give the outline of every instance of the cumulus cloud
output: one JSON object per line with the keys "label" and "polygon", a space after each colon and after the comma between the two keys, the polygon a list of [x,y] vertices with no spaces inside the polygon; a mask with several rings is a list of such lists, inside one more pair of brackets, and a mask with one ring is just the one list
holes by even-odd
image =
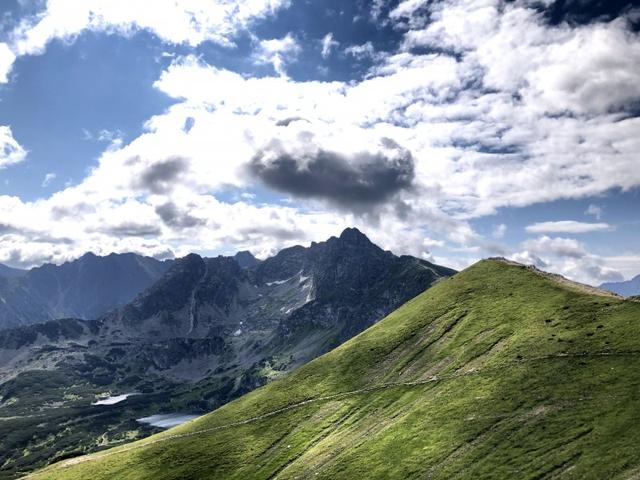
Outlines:
{"label": "cumulus cloud", "polygon": [[[484,69],[484,83],[489,87],[519,93],[533,107],[542,111],[557,113],[569,110],[583,114],[601,114],[626,106],[640,95],[636,66],[640,58],[640,43],[629,27],[627,18],[623,17],[608,23],[596,23],[576,28],[568,24],[552,27],[548,26],[539,12],[523,2],[508,3],[501,0],[448,0],[434,3],[430,21],[424,28],[410,29],[405,38],[405,48],[431,47],[452,49],[465,56],[465,60]],[[394,15],[401,18],[416,12],[419,2],[405,0],[395,10]]]}
{"label": "cumulus cloud", "polygon": [[623,279],[628,280],[638,275],[640,271],[640,255],[628,254],[624,254],[620,255],[610,256],[603,257],[603,262],[610,271],[618,272],[622,275]]}
{"label": "cumulus cloud", "polygon": [[511,255],[509,258],[514,261],[527,265],[531,265],[535,266],[540,269],[549,269],[549,264],[533,253],[525,250]]}
{"label": "cumulus cloud", "polygon": [[14,138],[10,127],[0,125],[0,169],[22,161],[26,158],[27,152]]}
{"label": "cumulus cloud", "polygon": [[574,221],[551,221],[532,224],[526,227],[526,231],[530,233],[571,233],[576,234],[610,230],[612,227],[606,223],[590,223]]}
{"label": "cumulus cloud", "polygon": [[526,251],[539,255],[550,255],[563,257],[582,258],[587,255],[587,251],[584,245],[573,239],[557,237],[553,238],[547,236],[543,236],[536,239],[531,239],[524,242],[523,246]]}
{"label": "cumulus cloud", "polygon": [[560,274],[572,279],[595,286],[611,281],[617,281],[634,276],[640,269],[640,257],[634,255],[604,256],[591,252],[584,243],[569,238],[541,236],[537,238],[525,240],[520,246],[520,250],[509,254],[508,258],[522,263],[534,265],[541,269]]}

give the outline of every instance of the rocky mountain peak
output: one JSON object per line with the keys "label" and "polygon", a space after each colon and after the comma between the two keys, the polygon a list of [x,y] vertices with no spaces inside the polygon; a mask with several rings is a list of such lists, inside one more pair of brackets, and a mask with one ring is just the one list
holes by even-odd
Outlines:
{"label": "rocky mountain peak", "polygon": [[366,235],[365,235],[356,228],[346,228],[341,234],[339,238],[342,242],[351,244],[356,245],[368,246],[373,244]]}
{"label": "rocky mountain peak", "polygon": [[235,254],[234,259],[239,264],[241,268],[245,269],[246,268],[250,268],[260,263],[260,260],[254,257],[250,251],[244,250],[246,251],[241,251]]}

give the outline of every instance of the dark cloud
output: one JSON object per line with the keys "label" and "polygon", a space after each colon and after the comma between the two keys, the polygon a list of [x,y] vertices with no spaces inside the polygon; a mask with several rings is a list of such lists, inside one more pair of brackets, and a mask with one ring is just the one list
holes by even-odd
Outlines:
{"label": "dark cloud", "polygon": [[97,210],[95,206],[84,202],[81,202],[71,206],[56,206],[52,207],[51,212],[54,219],[58,220],[69,217],[76,217],[93,213]]}
{"label": "dark cloud", "polygon": [[206,220],[192,216],[187,212],[181,210],[172,202],[168,202],[164,204],[156,207],[155,211],[165,224],[168,226],[176,228],[188,228],[206,224]]}
{"label": "dark cloud", "polygon": [[120,237],[137,237],[156,236],[160,234],[161,232],[160,228],[154,225],[137,223],[133,221],[128,221],[117,225],[107,227],[101,230],[101,231]]}
{"label": "dark cloud", "polygon": [[4,264],[13,268],[17,268],[26,269],[31,268],[35,265],[43,265],[47,263],[52,263],[55,257],[51,254],[43,252],[35,252],[28,256],[17,248],[12,248],[8,253],[3,261]]}
{"label": "dark cloud", "polygon": [[281,241],[294,240],[305,237],[306,233],[302,230],[294,227],[288,228],[273,226],[263,226],[259,227],[240,228],[238,233],[245,238],[255,239],[256,238],[275,238]]}
{"label": "dark cloud", "polygon": [[589,265],[585,266],[578,267],[583,275],[591,276],[589,277],[598,279],[601,282],[619,282],[624,280],[624,276],[620,272],[612,270],[606,269],[598,265]]}
{"label": "dark cloud", "polygon": [[[512,155],[522,153],[522,147],[515,144],[502,144],[498,139],[483,141],[473,140],[469,140],[461,138],[452,138],[451,143],[456,148],[474,151],[481,153],[501,156],[502,155]],[[503,161],[503,157],[498,157],[495,161]]]}
{"label": "dark cloud", "polygon": [[30,241],[40,243],[56,244],[71,245],[75,244],[75,240],[71,238],[65,237],[59,237],[46,234],[41,235],[37,235],[29,238]]}
{"label": "dark cloud", "polygon": [[[537,6],[549,23],[555,25],[565,22],[572,24],[587,24],[595,22],[607,22],[619,17],[630,12],[632,8],[637,8],[638,4],[637,0],[557,0],[548,5],[541,1]],[[630,17],[629,19],[634,29],[636,30],[640,29],[640,19]]]}
{"label": "dark cloud", "polygon": [[70,245],[75,243],[73,239],[66,237],[59,237],[51,235],[47,233],[42,233],[30,228],[18,228],[10,224],[0,223],[0,236],[9,236],[19,238],[24,238],[28,237],[28,241],[35,243],[40,243],[63,244]]}
{"label": "dark cloud", "polygon": [[[176,258],[174,251],[168,248],[166,249],[155,253],[151,256],[157,260],[171,260]],[[141,253],[141,255],[146,255],[145,253]]]}
{"label": "dark cloud", "polygon": [[12,225],[3,223],[0,223],[0,235],[2,235],[14,233],[19,233],[18,229]]}
{"label": "dark cloud", "polygon": [[170,157],[168,159],[152,164],[141,174],[139,179],[136,180],[135,185],[140,188],[147,190],[155,194],[163,194],[172,190],[174,184],[188,169],[188,164],[187,160],[181,157]]}
{"label": "dark cloud", "polygon": [[410,188],[415,174],[414,162],[411,153],[400,148],[389,140],[385,146],[395,148],[395,154],[391,156],[381,152],[376,154],[362,153],[352,158],[347,157],[339,153],[321,150],[311,156],[296,157],[288,153],[260,152],[250,162],[249,169],[252,175],[272,188],[299,197],[325,200],[351,210],[363,212],[388,201],[399,192]]}
{"label": "dark cloud", "polygon": [[302,117],[296,116],[292,117],[291,117],[280,120],[276,122],[276,126],[283,126],[288,127],[292,122],[299,121],[305,121],[309,123],[311,123],[310,122]]}
{"label": "dark cloud", "polygon": [[235,232],[229,234],[221,238],[221,243],[229,245],[255,245],[267,240],[271,241],[275,239],[281,243],[287,243],[291,241],[298,241],[307,237],[308,233],[292,225],[289,229],[285,226],[271,225],[264,223],[259,226],[240,228]]}
{"label": "dark cloud", "polygon": [[405,202],[399,200],[394,206],[395,212],[399,219],[406,220],[413,211],[412,206]]}

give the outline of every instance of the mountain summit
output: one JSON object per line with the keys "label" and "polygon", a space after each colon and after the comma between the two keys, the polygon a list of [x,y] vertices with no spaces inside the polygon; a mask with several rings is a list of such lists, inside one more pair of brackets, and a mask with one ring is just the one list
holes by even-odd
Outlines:
{"label": "mountain summit", "polygon": [[373,245],[366,235],[365,235],[356,228],[346,228],[341,234],[339,238],[342,242],[353,244],[351,245],[366,246]]}

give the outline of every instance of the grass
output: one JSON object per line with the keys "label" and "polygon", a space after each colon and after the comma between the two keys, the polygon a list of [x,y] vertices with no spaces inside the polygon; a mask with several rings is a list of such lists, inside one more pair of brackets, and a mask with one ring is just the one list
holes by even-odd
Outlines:
{"label": "grass", "polygon": [[632,478],[640,465],[640,303],[589,292],[527,268],[490,259],[436,285],[355,338],[288,375],[242,397],[197,420],[137,442],[89,456],[55,464],[31,476],[38,479],[168,479],[369,478],[400,479],[507,478],[530,479],[553,478]]}

